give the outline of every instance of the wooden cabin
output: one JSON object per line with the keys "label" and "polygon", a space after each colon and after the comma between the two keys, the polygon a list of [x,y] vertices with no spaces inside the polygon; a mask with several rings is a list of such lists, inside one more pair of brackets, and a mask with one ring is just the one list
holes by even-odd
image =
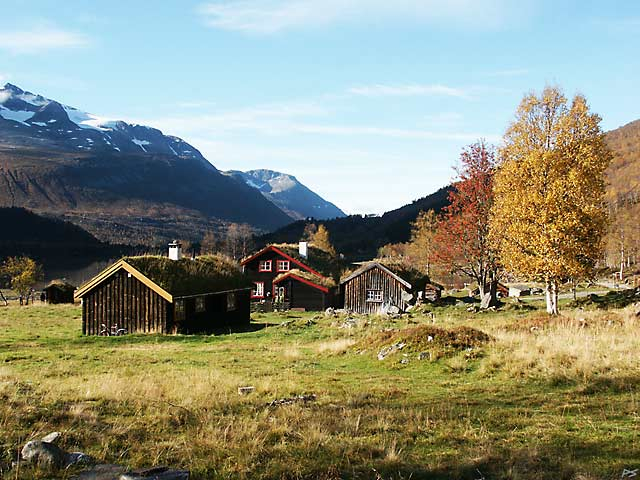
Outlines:
{"label": "wooden cabin", "polygon": [[418,292],[422,290],[427,282],[427,277],[412,269],[402,266],[387,266],[375,260],[364,264],[340,281],[341,293],[344,299],[344,308],[355,313],[368,314],[380,314],[389,312],[395,307],[400,312],[404,311],[417,296]]}
{"label": "wooden cabin", "polygon": [[74,292],[76,288],[75,286],[63,280],[54,280],[47,284],[44,288],[47,304],[55,304],[74,303]]}
{"label": "wooden cabin", "polygon": [[442,293],[444,289],[441,285],[433,283],[427,283],[424,288],[423,293],[423,297],[424,301],[432,303],[436,303],[441,299]]}
{"label": "wooden cabin", "polygon": [[290,244],[270,245],[241,261],[244,273],[254,286],[251,295],[252,302],[266,305],[267,309],[276,308],[287,309],[292,308],[310,311],[319,311],[335,305],[337,285],[335,278],[339,270],[339,262],[328,253],[305,242],[301,242],[297,245]]}
{"label": "wooden cabin", "polygon": [[78,289],[76,297],[82,300],[82,327],[84,335],[98,335],[122,328],[128,333],[207,334],[223,329],[246,327],[250,322],[250,285],[235,264],[224,258],[216,256],[199,257],[194,260],[181,258],[179,250],[169,258],[160,256],[145,256],[124,258],[106,269]]}

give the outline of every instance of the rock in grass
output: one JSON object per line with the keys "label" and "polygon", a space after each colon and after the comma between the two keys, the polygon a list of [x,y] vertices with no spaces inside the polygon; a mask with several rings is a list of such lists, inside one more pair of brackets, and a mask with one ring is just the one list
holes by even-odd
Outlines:
{"label": "rock in grass", "polygon": [[40,439],[42,442],[51,443],[56,443],[57,440],[61,437],[61,433],[59,432],[53,432]]}
{"label": "rock in grass", "polygon": [[183,470],[172,470],[166,467],[155,467],[149,469],[139,470],[122,474],[119,476],[118,480],[189,480],[191,472]]}
{"label": "rock in grass", "polygon": [[53,443],[37,440],[26,442],[21,452],[21,458],[26,462],[38,465],[41,467],[51,469],[57,469],[62,468],[65,464],[67,453]]}
{"label": "rock in grass", "polygon": [[255,391],[255,387],[253,386],[245,386],[243,387],[238,387],[238,394],[241,395],[247,395],[254,392]]}

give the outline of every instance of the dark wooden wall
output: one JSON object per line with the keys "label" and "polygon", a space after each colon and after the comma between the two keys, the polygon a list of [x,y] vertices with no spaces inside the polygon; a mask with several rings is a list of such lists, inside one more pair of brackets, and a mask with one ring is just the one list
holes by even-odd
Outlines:
{"label": "dark wooden wall", "polygon": [[62,289],[55,286],[52,286],[45,289],[46,295],[46,299],[47,303],[52,304],[70,303],[74,303],[74,291],[71,289]]}
{"label": "dark wooden wall", "polygon": [[288,301],[290,304],[290,308],[303,308],[308,311],[321,311],[329,307],[329,300],[328,295],[317,289],[296,280],[290,278],[279,284],[284,285],[287,290],[288,296]]}
{"label": "dark wooden wall", "polygon": [[88,293],[82,298],[83,322],[83,335],[99,335],[103,324],[109,329],[114,325],[126,329],[128,333],[167,333],[171,327],[173,315],[173,305],[134,277],[129,275],[125,270],[119,270]]}
{"label": "dark wooden wall", "polygon": [[[236,329],[241,330],[250,324],[250,313],[251,308],[250,289],[244,289],[231,292],[222,292],[196,296],[180,297],[175,299],[175,303],[184,302],[184,308],[185,312],[184,319],[179,319],[176,314],[176,320],[169,333],[190,334],[206,334],[228,329],[232,330]],[[198,313],[196,306],[199,296],[204,299],[205,310]],[[235,309],[228,309],[228,299],[229,295],[235,296]]]}
{"label": "dark wooden wall", "polygon": [[[379,268],[372,268],[347,282],[343,285],[344,295],[344,308],[357,313],[370,314],[380,313],[381,308],[385,304],[391,304],[403,309],[402,292],[406,290],[405,286]],[[367,302],[367,290],[381,290],[383,293],[383,302]]]}

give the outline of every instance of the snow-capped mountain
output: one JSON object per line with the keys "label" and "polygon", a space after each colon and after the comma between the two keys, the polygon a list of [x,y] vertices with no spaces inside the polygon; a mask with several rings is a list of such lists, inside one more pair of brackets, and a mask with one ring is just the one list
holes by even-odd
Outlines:
{"label": "snow-capped mountain", "polygon": [[334,205],[321,197],[297,180],[294,176],[284,173],[263,169],[244,172],[232,170],[224,173],[237,179],[258,190],[266,197],[288,214],[294,219],[298,220],[311,217],[317,219],[329,219],[347,216],[344,212]]}
{"label": "snow-capped mountain", "polygon": [[90,152],[111,151],[125,153],[151,153],[172,155],[206,161],[197,149],[177,137],[165,135],[159,130],[148,126],[130,124],[123,121],[106,119],[57,102],[37,94],[25,91],[14,85],[7,83],[0,91],[0,119],[9,122],[15,133],[53,143],[60,147],[80,151]]}
{"label": "snow-capped mountain", "polygon": [[39,213],[69,220],[85,228],[101,240],[116,243],[156,245],[169,239],[181,238],[199,242],[207,230],[224,230],[229,222],[246,223],[264,232],[291,223],[291,218],[254,188],[220,173],[197,149],[178,138],[165,135],[157,129],[99,117],[8,84],[0,90],[0,185],[0,207],[24,207]]}

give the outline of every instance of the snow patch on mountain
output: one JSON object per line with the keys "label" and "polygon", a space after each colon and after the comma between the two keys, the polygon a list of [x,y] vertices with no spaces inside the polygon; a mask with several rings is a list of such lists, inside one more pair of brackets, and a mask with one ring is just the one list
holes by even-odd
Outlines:
{"label": "snow patch on mountain", "polygon": [[0,105],[0,116],[6,120],[10,120],[18,122],[28,126],[25,122],[34,116],[34,112],[26,111],[19,111],[21,110],[16,111],[10,110]]}

